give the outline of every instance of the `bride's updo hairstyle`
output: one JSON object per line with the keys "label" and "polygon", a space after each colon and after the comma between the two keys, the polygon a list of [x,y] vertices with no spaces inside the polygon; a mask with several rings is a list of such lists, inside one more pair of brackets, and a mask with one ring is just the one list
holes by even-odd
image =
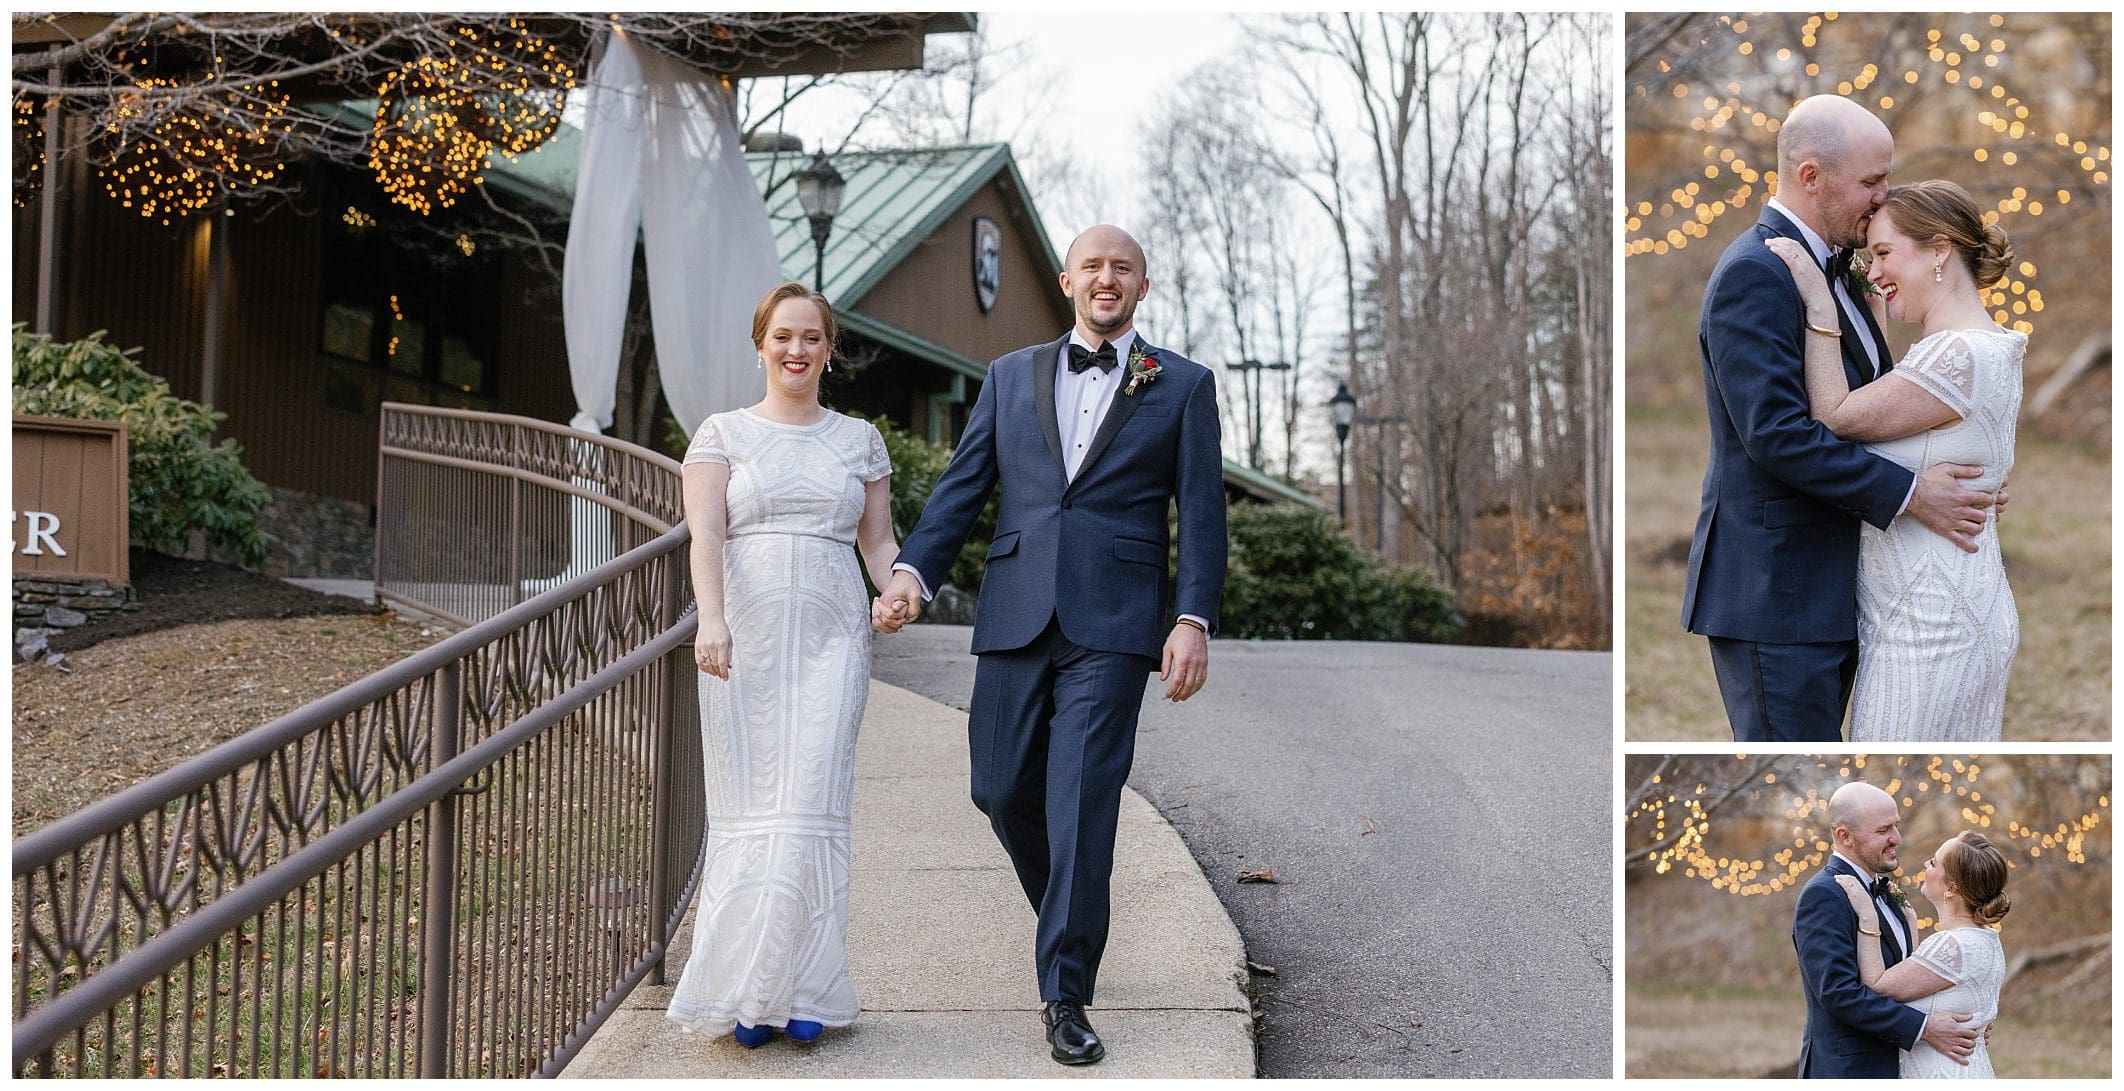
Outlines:
{"label": "bride's updo hairstyle", "polygon": [[807,299],[816,305],[821,316],[821,325],[829,350],[837,343],[837,326],[835,313],[824,295],[796,282],[786,282],[769,291],[757,305],[752,325],[752,341],[756,348],[764,344],[775,309],[784,301],[798,298]]}
{"label": "bride's updo hairstyle", "polygon": [[1900,231],[1923,246],[1944,239],[1971,274],[1977,288],[1984,291],[2007,277],[2013,266],[2015,256],[2008,234],[1998,225],[1984,223],[1973,197],[1959,185],[1943,179],[1934,179],[1891,188],[1879,207]]}
{"label": "bride's updo hairstyle", "polygon": [[1995,925],[2009,912],[2011,902],[2004,893],[2009,869],[2005,855],[1978,832],[1968,830],[1949,843],[1952,847],[1941,862],[1946,878],[1955,893],[1968,907],[1976,923],[1985,926]]}

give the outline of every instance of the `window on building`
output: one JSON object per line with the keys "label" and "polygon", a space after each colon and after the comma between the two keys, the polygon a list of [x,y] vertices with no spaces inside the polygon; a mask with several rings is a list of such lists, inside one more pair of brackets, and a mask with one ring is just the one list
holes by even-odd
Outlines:
{"label": "window on building", "polygon": [[324,258],[324,306],[319,347],[327,359],[323,401],[330,408],[374,416],[382,400],[489,410],[495,406],[502,273],[490,254],[463,255],[445,251],[446,243],[414,237],[402,238],[367,216],[351,213],[332,227]]}

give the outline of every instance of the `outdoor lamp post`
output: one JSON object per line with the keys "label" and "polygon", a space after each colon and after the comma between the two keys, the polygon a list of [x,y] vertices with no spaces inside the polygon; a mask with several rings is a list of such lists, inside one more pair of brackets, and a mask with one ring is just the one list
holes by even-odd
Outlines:
{"label": "outdoor lamp post", "polygon": [[845,178],[831,165],[822,149],[807,168],[795,174],[798,198],[803,211],[810,223],[815,247],[815,290],[823,292],[823,252],[845,188]]}
{"label": "outdoor lamp post", "polygon": [[1338,515],[1347,531],[1348,525],[1345,484],[1345,464],[1346,442],[1355,419],[1357,407],[1356,400],[1348,388],[1346,382],[1339,382],[1337,391],[1327,403],[1331,411],[1337,440],[1337,483]]}

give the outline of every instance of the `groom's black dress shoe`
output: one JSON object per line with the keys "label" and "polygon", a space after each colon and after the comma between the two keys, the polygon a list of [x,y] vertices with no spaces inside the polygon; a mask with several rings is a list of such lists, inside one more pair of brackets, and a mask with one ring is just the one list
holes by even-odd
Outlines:
{"label": "groom's black dress shoe", "polygon": [[1045,1003],[1043,1013],[1053,1060],[1065,1064],[1090,1064],[1101,1060],[1105,1053],[1102,1043],[1089,1024],[1081,1004],[1067,1001]]}

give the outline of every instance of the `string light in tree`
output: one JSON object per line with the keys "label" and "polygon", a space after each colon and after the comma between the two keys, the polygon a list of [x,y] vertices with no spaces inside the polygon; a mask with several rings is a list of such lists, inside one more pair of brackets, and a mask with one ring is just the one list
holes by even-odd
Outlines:
{"label": "string light in tree", "polygon": [[17,94],[14,99],[14,121],[12,135],[14,202],[17,207],[25,207],[41,189],[43,178],[44,110],[28,96]]}
{"label": "string light in tree", "polygon": [[531,33],[521,20],[509,19],[503,26],[459,28],[447,52],[420,57],[388,76],[379,88],[377,112],[369,143],[369,165],[392,200],[425,215],[449,206],[478,183],[491,154],[513,159],[540,146],[559,127],[566,92],[576,87],[576,75],[555,47]]}
{"label": "string light in tree", "polygon": [[[1626,256],[1662,255],[1685,249],[1691,241],[1710,238],[1713,222],[1775,191],[1775,170],[1744,174],[1727,163],[1738,157],[1737,121],[1744,120],[1763,137],[1774,138],[1784,109],[1768,109],[1743,101],[1738,80],[1725,85],[1725,94],[1702,97],[1702,111],[1688,121],[1691,129],[1714,138],[1702,147],[1704,180],[1728,185],[1722,192],[1687,191],[1683,200],[1671,191],[1656,207],[1644,199],[1625,206]],[[1998,138],[1991,146],[1971,149],[1974,161],[2015,168],[2028,158],[2024,143],[2039,139],[2029,106],[1994,78],[2008,47],[2003,37],[1982,38],[1967,31],[1950,40],[1939,27],[1928,30],[1925,61],[1900,73],[1901,86],[1919,85],[1929,73],[1943,85],[1974,93],[1987,104],[1974,119]],[[2001,324],[2028,334],[2035,329],[2030,317],[2043,311],[2041,292],[2030,285],[2037,274],[2033,263],[2023,262],[2019,274],[1984,292],[1985,301]],[[1899,103],[1878,65],[1869,62],[1831,87],[1824,78],[1822,89],[1870,102],[1885,114]],[[2077,156],[2079,169],[2096,187],[2108,184],[2109,149],[2055,130],[2050,139]],[[1985,223],[2000,223],[2009,216],[2041,217],[2046,208],[2071,203],[2071,191],[2058,188],[2053,206],[2019,188],[1984,212]],[[1835,12],[1810,16],[1799,26],[1802,52],[1819,44],[1823,28],[1836,20]],[[1754,54],[1746,20],[1723,16],[1717,21],[1737,39],[1734,49],[1740,57]],[[1821,64],[1808,58],[1803,69],[1809,78],[1821,78]],[[1676,99],[1688,100],[1688,86],[1678,83],[1671,89]],[[2003,16],[1993,15],[1986,21],[1993,30],[2004,27]],[[1796,58],[1790,49],[1779,49],[1777,59],[1789,63]],[[1672,71],[1663,59],[1657,69]]]}
{"label": "string light in tree", "polygon": [[[1655,875],[1678,874],[1704,882],[1721,893],[1744,897],[1774,894],[1796,887],[1822,865],[1834,848],[1828,816],[1828,792],[1813,787],[1792,791],[1775,813],[1790,824],[1790,841],[1763,855],[1719,855],[1712,846],[1713,818],[1703,801],[1711,789],[1700,783],[1687,790],[1656,776],[1652,783],[1662,790],[1626,812],[1626,826],[1656,848],[1649,860]],[[2110,800],[2102,794],[2091,809],[2065,820],[2034,824],[2002,816],[1982,787],[1983,758],[1852,755],[1844,758],[1816,760],[1813,767],[1844,781],[1858,779],[1870,765],[1887,765],[1871,779],[1907,810],[1926,799],[1951,801],[1958,822],[1982,831],[2009,856],[2018,851],[2031,861],[2052,854],[2076,865],[2087,863],[2087,837],[2102,825]],[[1778,780],[1778,772],[1762,773],[1762,789],[1773,789]],[[1769,816],[1757,813],[1748,822]]]}
{"label": "string light in tree", "polygon": [[[278,91],[277,80],[268,86],[261,101],[242,99],[233,91],[216,94],[186,94],[180,82],[150,78],[119,98],[105,127],[99,172],[107,193],[122,205],[164,225],[217,204],[235,190],[270,184],[284,168],[275,156],[279,137],[291,130],[288,97]],[[141,133],[128,124],[152,117],[150,111],[165,108],[170,112]]]}

